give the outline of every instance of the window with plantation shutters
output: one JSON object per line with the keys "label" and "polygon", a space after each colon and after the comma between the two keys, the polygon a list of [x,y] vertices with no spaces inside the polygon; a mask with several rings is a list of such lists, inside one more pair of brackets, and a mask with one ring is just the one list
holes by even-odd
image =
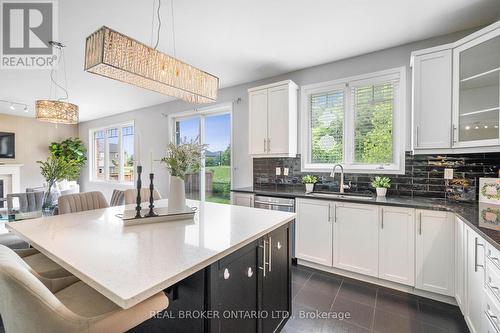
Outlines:
{"label": "window with plantation shutters", "polygon": [[348,172],[397,173],[404,173],[404,154],[405,71],[404,67],[386,71],[302,87],[301,128],[301,141],[302,171],[330,171],[334,164],[341,163]]}

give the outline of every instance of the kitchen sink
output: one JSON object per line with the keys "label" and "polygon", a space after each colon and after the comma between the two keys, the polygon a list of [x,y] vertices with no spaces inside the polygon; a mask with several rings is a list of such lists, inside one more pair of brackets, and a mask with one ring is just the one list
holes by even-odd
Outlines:
{"label": "kitchen sink", "polygon": [[325,198],[340,199],[346,199],[350,198],[358,200],[371,200],[375,197],[374,196],[370,194],[356,193],[347,193],[333,192],[319,191],[315,191],[308,194],[310,196]]}

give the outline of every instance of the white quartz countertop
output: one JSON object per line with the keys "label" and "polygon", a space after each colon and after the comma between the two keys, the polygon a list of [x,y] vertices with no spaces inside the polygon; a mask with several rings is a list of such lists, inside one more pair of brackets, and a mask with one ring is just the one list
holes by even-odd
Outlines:
{"label": "white quartz countertop", "polygon": [[[6,223],[6,227],[17,234],[43,253],[122,308],[128,308],[144,300],[255,240],[294,219],[296,214],[260,209],[187,200],[189,205],[198,207],[194,221],[178,221],[129,226],[124,226],[122,220],[115,215],[124,212],[124,206],[96,210],[36,219]],[[167,205],[167,200],[161,200],[155,203],[158,207]]]}

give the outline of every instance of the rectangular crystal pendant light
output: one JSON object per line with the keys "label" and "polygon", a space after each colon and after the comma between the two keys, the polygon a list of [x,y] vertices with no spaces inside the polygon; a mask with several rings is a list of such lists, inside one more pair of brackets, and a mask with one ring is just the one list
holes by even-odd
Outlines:
{"label": "rectangular crystal pendant light", "polygon": [[184,100],[196,104],[216,102],[217,98],[218,86],[218,78],[201,70],[158,51],[144,44],[104,26],[86,38],[85,71],[100,75]]}

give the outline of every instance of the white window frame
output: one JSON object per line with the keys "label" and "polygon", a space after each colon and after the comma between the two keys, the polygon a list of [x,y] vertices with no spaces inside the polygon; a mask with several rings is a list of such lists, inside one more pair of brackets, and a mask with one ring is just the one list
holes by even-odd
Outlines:
{"label": "white window frame", "polygon": [[[344,120],[343,143],[343,161],[339,163],[343,165],[345,172],[354,173],[405,174],[406,108],[406,66],[330,81],[301,86],[300,134],[301,172],[331,172],[335,163],[311,163],[311,156],[310,95],[340,90],[344,90]],[[351,97],[351,88],[368,84],[375,84],[399,78],[397,90],[394,95],[393,128],[393,159],[394,163],[381,165],[354,164],[354,118],[355,114]]]}
{"label": "white window frame", "polygon": [[[176,121],[199,117],[200,119],[199,124],[200,142],[205,142],[205,117],[225,114],[229,114],[231,126],[230,141],[231,149],[230,156],[231,170],[230,174],[231,180],[231,188],[233,187],[234,171],[233,160],[234,162],[234,138],[233,107],[233,103],[220,103],[222,104],[213,105],[201,108],[170,114],[168,116],[168,127],[170,131],[169,139],[169,143],[176,143]],[[205,174],[205,157],[203,154],[200,172],[200,201],[204,201],[206,193],[205,182],[205,177],[201,176]]]}
{"label": "white window frame", "polygon": [[[134,128],[134,159],[137,151],[137,134],[134,120],[125,122],[89,129],[89,169],[89,182],[119,184],[130,185],[135,183],[136,174],[134,171],[134,177],[133,181],[124,181],[124,171],[123,166],[124,154],[122,142],[122,127],[133,126]],[[107,130],[118,128],[119,163],[119,180],[109,180],[109,145],[107,133]],[[98,179],[96,177],[94,147],[95,143],[94,138],[94,133],[100,131],[104,131],[105,148],[104,155],[104,180]]]}

